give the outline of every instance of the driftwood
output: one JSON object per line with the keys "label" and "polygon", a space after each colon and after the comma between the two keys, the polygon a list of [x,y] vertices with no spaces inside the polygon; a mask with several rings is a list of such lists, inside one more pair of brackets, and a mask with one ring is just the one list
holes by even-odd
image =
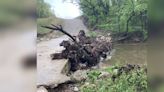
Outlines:
{"label": "driftwood", "polygon": [[131,32],[123,32],[112,34],[113,37],[111,38],[115,38],[111,41],[114,42],[124,43],[127,42],[141,42],[145,40],[144,37],[144,33],[141,31],[133,31]]}
{"label": "driftwood", "polygon": [[97,65],[102,59],[105,59],[110,52],[112,48],[112,45],[110,41],[106,41],[101,39],[92,38],[85,35],[85,31],[84,30],[80,30],[79,34],[77,36],[73,36],[69,34],[69,33],[64,30],[63,29],[61,25],[59,26],[51,25],[54,27],[47,26],[43,26],[41,27],[47,28],[52,30],[56,30],[61,32],[68,36],[73,40],[69,41],[71,40],[65,40],[60,43],[60,46],[63,46],[65,48],[61,53],[57,53],[51,54],[52,59],[64,59],[62,58],[68,59],[71,65],[71,71],[75,71],[82,68],[81,67],[80,65],[83,64],[87,66],[85,67],[89,67]]}

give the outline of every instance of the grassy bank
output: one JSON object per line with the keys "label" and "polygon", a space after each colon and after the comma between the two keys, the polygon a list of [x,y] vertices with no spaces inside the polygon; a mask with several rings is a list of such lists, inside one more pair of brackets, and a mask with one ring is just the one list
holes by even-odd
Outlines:
{"label": "grassy bank", "polygon": [[45,34],[50,32],[52,30],[46,29],[41,27],[41,25],[51,25],[52,24],[57,25],[61,25],[62,24],[62,20],[58,18],[57,18],[54,16],[46,18],[38,18],[37,21],[37,33],[40,34]]}
{"label": "grassy bank", "polygon": [[62,25],[62,19],[57,18],[54,16],[50,16],[52,17],[44,18],[38,18],[37,21],[37,42],[50,40],[51,39],[58,37],[62,35],[62,33],[55,31],[50,30],[42,27],[40,26],[50,26],[51,24],[58,25]]}
{"label": "grassy bank", "polygon": [[[83,83],[82,84],[81,88],[81,92],[147,92],[147,73],[144,67],[134,66],[134,68],[129,68],[132,67],[127,65],[125,66],[113,66],[100,71],[101,70],[93,70],[88,73],[88,79]],[[102,77],[100,77],[102,71],[107,72],[109,72],[110,75]]]}

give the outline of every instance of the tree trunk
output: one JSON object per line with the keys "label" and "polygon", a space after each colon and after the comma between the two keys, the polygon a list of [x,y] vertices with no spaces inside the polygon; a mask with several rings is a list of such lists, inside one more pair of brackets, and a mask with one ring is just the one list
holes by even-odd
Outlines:
{"label": "tree trunk", "polygon": [[134,15],[135,15],[134,10],[131,14],[131,16],[127,19],[126,30],[127,34],[129,31],[129,23]]}
{"label": "tree trunk", "polygon": [[118,16],[118,30],[120,34],[120,16]]}

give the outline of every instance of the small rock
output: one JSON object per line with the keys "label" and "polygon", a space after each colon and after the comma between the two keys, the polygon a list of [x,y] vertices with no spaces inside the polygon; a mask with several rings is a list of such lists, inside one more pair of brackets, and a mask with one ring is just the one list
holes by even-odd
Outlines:
{"label": "small rock", "polygon": [[91,69],[99,69],[99,65],[95,65],[97,66],[92,66]]}
{"label": "small rock", "polygon": [[82,64],[80,63],[79,65],[82,69],[87,67],[86,64]]}
{"label": "small rock", "polygon": [[38,88],[37,91],[38,92],[48,92],[48,90],[44,87],[42,86]]}
{"label": "small rock", "polygon": [[95,87],[96,85],[95,84],[91,84],[88,82],[86,82],[86,84],[85,82],[83,86],[82,84],[82,88],[85,87]]}
{"label": "small rock", "polygon": [[101,62],[100,62],[95,66],[91,67],[91,69],[105,69],[106,68],[105,63]]}
{"label": "small rock", "polygon": [[103,78],[111,76],[110,75],[110,73],[106,72],[101,72],[101,75],[100,73],[99,78]]}
{"label": "small rock", "polygon": [[73,91],[74,90],[76,92],[80,91],[79,90],[78,87],[74,87]]}
{"label": "small rock", "polygon": [[114,75],[118,74],[118,69],[114,69],[113,72]]}
{"label": "small rock", "polygon": [[81,81],[87,79],[87,71],[89,70],[78,70],[72,74],[72,80],[79,81]]}
{"label": "small rock", "polygon": [[106,61],[111,60],[112,56],[110,55],[109,54],[105,60]]}
{"label": "small rock", "polygon": [[88,82],[87,81],[84,85],[88,86],[90,83]]}
{"label": "small rock", "polygon": [[107,36],[111,36],[111,33],[107,33]]}

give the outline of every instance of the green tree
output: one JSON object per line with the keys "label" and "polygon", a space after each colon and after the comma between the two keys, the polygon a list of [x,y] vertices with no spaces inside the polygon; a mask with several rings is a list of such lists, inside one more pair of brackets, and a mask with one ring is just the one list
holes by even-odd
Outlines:
{"label": "green tree", "polygon": [[109,30],[113,32],[126,32],[139,31],[143,31],[144,34],[146,29],[147,31],[147,20],[148,22],[147,13],[147,8],[148,0],[80,0],[80,4],[82,12],[83,10],[83,15],[86,20],[86,21],[89,26],[89,27],[94,28],[105,30]]}
{"label": "green tree", "polygon": [[49,4],[45,3],[44,0],[37,0],[37,17],[39,18],[43,18],[48,17],[52,15]]}
{"label": "green tree", "polygon": [[[97,1],[93,0],[80,0],[80,5],[81,9],[83,12],[84,17],[87,19],[88,23],[89,26],[94,27],[95,27],[103,22],[108,22],[106,21],[108,17],[106,16],[109,16],[109,0],[95,0]],[[103,20],[105,21],[102,21]]]}

